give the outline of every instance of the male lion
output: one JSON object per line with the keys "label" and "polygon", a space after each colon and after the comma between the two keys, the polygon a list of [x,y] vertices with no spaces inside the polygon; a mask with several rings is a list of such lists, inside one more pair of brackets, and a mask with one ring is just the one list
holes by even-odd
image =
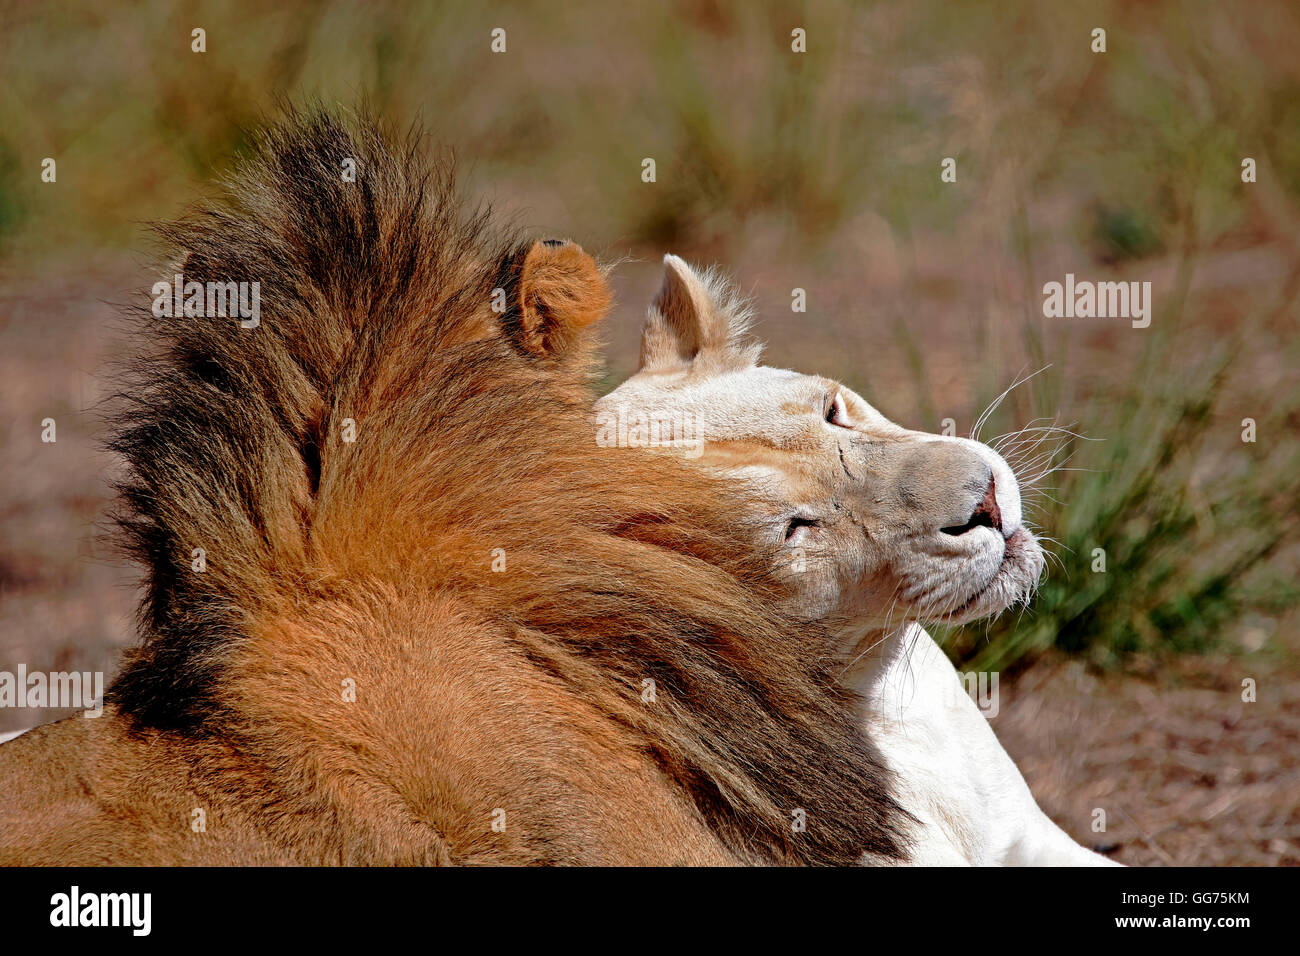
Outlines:
{"label": "male lion", "polygon": [[598,449],[590,438],[592,326],[608,308],[609,290],[591,258],[570,242],[529,243],[458,204],[447,167],[427,162],[416,145],[312,113],[268,129],[222,200],[163,229],[187,283],[260,282],[261,322],[253,329],[201,306],[176,319],[140,315],[160,354],[144,362],[115,444],[130,468],[121,488],[123,532],[146,574],[141,647],[129,658],[99,719],[68,718],[0,745],[0,864],[842,863],[904,857],[906,816],[889,793],[889,775],[853,720],[850,695],[830,673],[828,633],[779,610],[783,588],[730,517],[743,503],[729,485],[685,465]]}
{"label": "male lion", "polygon": [[792,586],[791,611],[832,629],[846,662],[842,678],[864,698],[863,725],[897,774],[901,803],[916,817],[914,862],[926,863],[1097,865],[1112,862],[1078,845],[1044,814],[942,652],[916,621],[970,622],[1029,598],[1044,567],[1043,551],[1023,521],[1018,483],[1006,461],[984,443],[907,430],[889,421],[849,389],[833,380],[757,365],[759,347],[748,338],[750,310],[718,272],[697,273],[676,256],[666,256],[663,285],[647,316],[638,372],[597,403],[597,424],[605,435],[629,434],[629,420],[651,435],[670,435],[699,468],[726,476],[748,495],[743,518],[771,548],[773,570]]}

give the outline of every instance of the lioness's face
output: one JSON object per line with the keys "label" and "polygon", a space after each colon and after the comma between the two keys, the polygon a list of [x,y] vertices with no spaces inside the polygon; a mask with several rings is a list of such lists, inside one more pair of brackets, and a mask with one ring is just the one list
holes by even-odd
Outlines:
{"label": "lioness's face", "polygon": [[903,619],[966,621],[995,613],[1029,597],[1044,566],[1043,551],[1023,522],[1019,489],[1014,473],[997,453],[979,442],[912,431],[892,423],[851,390],[829,379],[756,365],[754,350],[739,345],[746,317],[716,278],[694,274],[682,261],[668,257],[664,287],[650,313],[643,341],[642,370],[598,403],[598,417],[632,419],[649,428],[643,434],[677,437],[689,458],[744,485],[753,503],[752,520],[775,550],[778,571],[792,583],[799,612],[851,630],[885,626]]}

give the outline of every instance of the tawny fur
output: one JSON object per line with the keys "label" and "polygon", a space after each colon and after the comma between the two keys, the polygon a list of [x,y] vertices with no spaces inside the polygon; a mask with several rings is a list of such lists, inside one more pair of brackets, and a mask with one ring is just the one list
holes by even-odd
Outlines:
{"label": "tawny fur", "polygon": [[[822,629],[783,617],[767,557],[731,520],[741,504],[723,484],[673,461],[597,448],[591,423],[592,327],[610,296],[593,260],[572,244],[531,244],[458,203],[448,165],[426,160],[417,140],[392,141],[372,126],[310,113],[270,128],[220,200],[161,230],[187,281],[260,281],[261,325],[245,330],[232,318],[157,319],[141,313],[158,356],[143,365],[114,447],[128,460],[120,527],[147,574],[140,647],[125,664],[101,719],[72,718],[0,746],[0,863],[853,863],[861,854],[900,855],[900,816],[876,753],[854,729],[849,698],[828,673],[831,647]],[[357,160],[356,183],[341,179],[344,158]],[[494,289],[506,290],[507,313],[492,312]],[[205,550],[206,572],[191,570],[193,549]]]}

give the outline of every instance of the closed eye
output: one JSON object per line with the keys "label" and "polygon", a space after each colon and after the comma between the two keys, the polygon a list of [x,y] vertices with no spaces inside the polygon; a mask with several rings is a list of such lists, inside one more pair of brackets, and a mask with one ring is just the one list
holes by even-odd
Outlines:
{"label": "closed eye", "polygon": [[790,519],[785,532],[785,541],[790,541],[804,528],[817,528],[821,527],[822,523],[819,519],[809,517],[805,517],[796,515]]}
{"label": "closed eye", "polygon": [[828,398],[824,415],[825,421],[829,424],[839,427],[848,428],[853,427],[849,417],[846,404],[841,393],[837,392]]}

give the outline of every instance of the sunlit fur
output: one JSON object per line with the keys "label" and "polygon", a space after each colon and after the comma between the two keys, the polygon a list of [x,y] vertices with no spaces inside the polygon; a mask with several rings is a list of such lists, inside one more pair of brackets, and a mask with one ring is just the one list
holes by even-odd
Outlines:
{"label": "sunlit fur", "polygon": [[[261,282],[261,326],[246,330],[231,318],[140,319],[149,357],[140,359],[114,446],[129,466],[121,487],[121,533],[146,572],[140,647],[128,658],[101,719],[69,718],[0,746],[0,863],[851,863],[864,853],[898,858],[900,814],[874,751],[855,729],[850,699],[831,674],[829,634],[776,610],[786,597],[762,546],[729,519],[742,504],[728,486],[676,462],[597,448],[590,420],[591,325],[607,307],[609,291],[592,259],[570,244],[533,244],[457,203],[446,163],[425,161],[421,144],[313,113],[270,128],[220,198],[161,230],[186,279]],[[355,183],[339,175],[346,158],[357,162]],[[505,290],[506,313],[491,310],[495,289]],[[206,552],[206,571],[192,570],[194,548]]]}
{"label": "sunlit fur", "polygon": [[[892,423],[846,386],[832,380],[756,364],[758,348],[747,335],[751,316],[727,283],[714,272],[698,273],[675,256],[665,259],[665,281],[646,322],[640,371],[599,402],[602,413],[641,413],[652,419],[685,419],[697,427],[703,450],[695,464],[727,477],[750,493],[746,516],[777,553],[773,568],[794,589],[796,613],[828,623],[848,645],[873,640],[909,620],[962,622],[982,618],[1030,597],[1043,570],[1043,550],[1023,522],[1018,482],[1008,465],[990,447],[972,440],[909,430]],[[994,479],[1004,529],[977,526],[959,535],[942,530],[967,523]]]}
{"label": "sunlit fur", "polygon": [[[1043,569],[1043,552],[1024,522],[1017,478],[997,453],[975,441],[910,431],[893,424],[842,385],[828,379],[757,365],[758,346],[749,338],[750,311],[716,270],[699,271],[668,255],[661,289],[645,320],[640,371],[598,403],[597,416],[677,422],[690,428],[691,444],[658,449],[658,457],[681,455],[699,469],[723,476],[745,494],[731,520],[769,542],[773,571],[789,583],[792,612],[827,623],[837,633],[841,679],[861,694],[860,720],[895,774],[899,798],[910,814],[911,862],[926,865],[1107,865],[1109,861],[1077,844],[1039,808],[1023,778],[941,649],[916,621],[965,621],[1002,611],[1031,594]],[[1033,426],[1012,440],[1033,446],[1060,430]],[[1049,448],[1030,471],[1047,472],[1056,453]],[[988,525],[970,523],[978,509],[991,516]]]}

